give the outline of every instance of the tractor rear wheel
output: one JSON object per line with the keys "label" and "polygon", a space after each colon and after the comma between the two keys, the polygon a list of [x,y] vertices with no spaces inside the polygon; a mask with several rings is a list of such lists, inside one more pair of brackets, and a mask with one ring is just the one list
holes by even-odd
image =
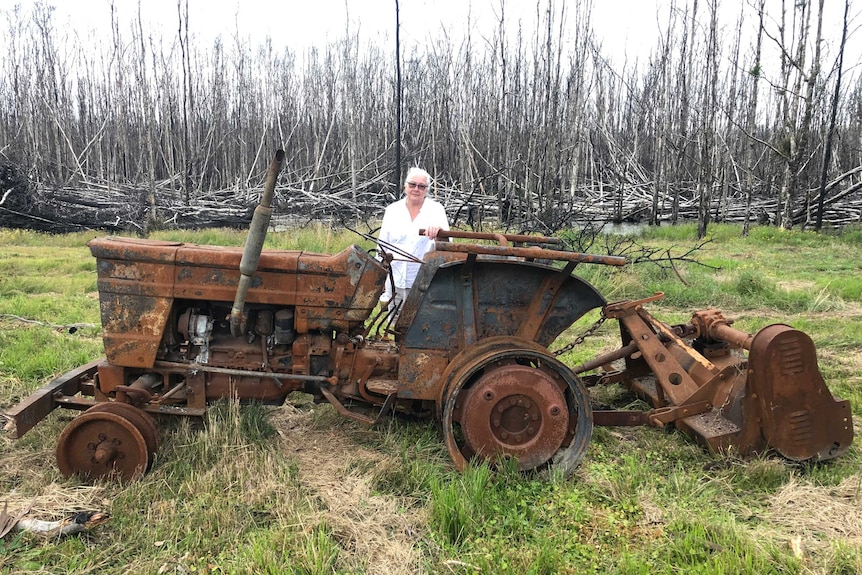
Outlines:
{"label": "tractor rear wheel", "polygon": [[591,437],[593,423],[588,393],[580,381],[571,370],[548,353],[530,346],[504,348],[498,344],[481,348],[459,360],[458,369],[451,373],[442,400],[441,420],[444,439],[451,457],[458,468],[463,470],[473,458],[495,465],[502,459],[515,459],[521,471],[548,469],[569,476],[583,458]]}

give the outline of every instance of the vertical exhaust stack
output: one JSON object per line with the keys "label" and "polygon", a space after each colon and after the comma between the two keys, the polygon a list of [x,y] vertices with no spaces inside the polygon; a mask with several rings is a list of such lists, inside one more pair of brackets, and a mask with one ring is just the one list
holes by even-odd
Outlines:
{"label": "vertical exhaust stack", "polygon": [[230,317],[230,324],[231,334],[236,337],[242,336],[246,329],[245,301],[252,277],[257,268],[272,214],[272,203],[278,175],[282,169],[285,155],[284,151],[279,149],[270,165],[262,197],[254,212],[240,266],[241,275]]}

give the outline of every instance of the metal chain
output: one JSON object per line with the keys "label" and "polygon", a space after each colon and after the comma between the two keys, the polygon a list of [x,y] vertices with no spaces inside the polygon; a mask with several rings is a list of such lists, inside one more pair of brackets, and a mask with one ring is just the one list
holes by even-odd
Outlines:
{"label": "metal chain", "polygon": [[558,356],[571,350],[578,345],[584,342],[586,338],[594,334],[608,318],[607,318],[605,314],[603,310],[598,320],[580,335],[571,343],[553,352],[553,356]]}

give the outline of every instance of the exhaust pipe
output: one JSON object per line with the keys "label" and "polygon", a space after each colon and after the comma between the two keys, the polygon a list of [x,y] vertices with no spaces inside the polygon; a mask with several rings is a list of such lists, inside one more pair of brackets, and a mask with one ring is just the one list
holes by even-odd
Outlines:
{"label": "exhaust pipe", "polygon": [[263,194],[259,203],[254,212],[240,265],[241,275],[230,317],[231,334],[236,337],[242,336],[246,330],[247,317],[245,313],[245,301],[252,277],[257,268],[272,214],[272,202],[278,176],[283,166],[285,152],[278,149],[269,168]]}

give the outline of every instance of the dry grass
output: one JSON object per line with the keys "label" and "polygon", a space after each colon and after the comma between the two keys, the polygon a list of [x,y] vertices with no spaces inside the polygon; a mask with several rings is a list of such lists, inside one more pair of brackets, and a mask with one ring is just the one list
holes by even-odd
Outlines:
{"label": "dry grass", "polygon": [[373,492],[372,487],[375,468],[396,463],[385,455],[362,447],[339,426],[320,429],[312,421],[313,413],[286,405],[273,416],[271,422],[280,436],[280,450],[292,457],[298,467],[300,484],[312,499],[312,508],[316,509],[316,515],[307,519],[311,522],[329,526],[347,558],[343,561],[355,569],[373,575],[404,575],[424,572],[419,542],[427,521],[424,513],[416,510],[401,498]]}
{"label": "dry grass", "polygon": [[796,279],[794,280],[783,280],[776,283],[777,286],[788,291],[800,291],[807,292],[816,289],[816,283],[813,281]]}
{"label": "dry grass", "polygon": [[[806,573],[823,574],[836,572],[829,566],[834,565],[836,549],[859,548],[862,544],[862,473],[847,477],[835,487],[824,487],[799,478],[793,478],[771,497],[760,536],[767,538],[786,541],[787,548],[802,562]],[[855,563],[851,563],[842,573],[860,572],[862,568],[862,556],[856,556]]]}
{"label": "dry grass", "polygon": [[26,494],[13,490],[4,495],[0,505],[8,505],[8,513],[12,515],[24,509],[29,508],[28,517],[49,521],[57,520],[77,511],[103,511],[111,508],[110,490],[102,485],[78,485],[72,486],[52,483],[45,486],[40,492],[33,494]]}
{"label": "dry grass", "polygon": [[790,479],[771,499],[767,515],[770,522],[804,538],[807,545],[827,544],[838,539],[842,539],[851,544],[862,544],[862,473],[845,478],[838,486],[826,488],[795,477]]}

